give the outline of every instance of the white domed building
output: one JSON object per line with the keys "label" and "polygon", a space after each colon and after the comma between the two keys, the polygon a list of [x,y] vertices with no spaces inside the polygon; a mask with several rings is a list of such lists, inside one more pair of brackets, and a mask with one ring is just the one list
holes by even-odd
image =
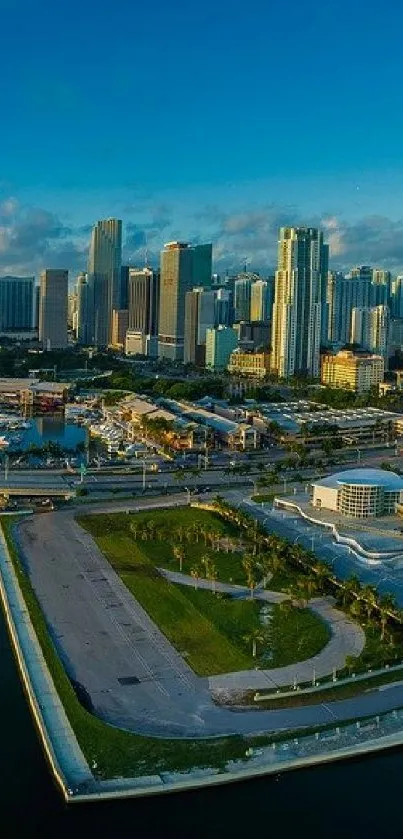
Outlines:
{"label": "white domed building", "polygon": [[363,468],[344,471],[330,475],[313,483],[313,505],[317,510],[324,509],[335,511],[341,515],[352,518],[365,518],[381,516],[396,513],[397,505],[403,502],[403,478],[393,472],[379,469],[367,469]]}

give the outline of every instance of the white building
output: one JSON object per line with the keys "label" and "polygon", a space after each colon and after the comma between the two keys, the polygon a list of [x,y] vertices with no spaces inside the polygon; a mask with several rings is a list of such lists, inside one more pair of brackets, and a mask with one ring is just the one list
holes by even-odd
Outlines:
{"label": "white building", "polygon": [[366,518],[386,515],[395,513],[397,505],[403,501],[403,479],[393,472],[377,469],[354,469],[330,475],[313,483],[313,506],[317,509],[325,509],[337,512],[343,516],[354,518]]}

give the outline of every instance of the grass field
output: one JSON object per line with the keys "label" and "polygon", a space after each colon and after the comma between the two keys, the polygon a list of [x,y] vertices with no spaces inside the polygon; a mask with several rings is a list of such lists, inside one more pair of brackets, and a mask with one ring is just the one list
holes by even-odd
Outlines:
{"label": "grass field", "polygon": [[[263,603],[251,599],[235,600],[229,597],[215,595],[210,591],[170,583],[158,573],[157,566],[171,567],[173,546],[169,541],[134,539],[130,526],[134,517],[119,514],[105,517],[91,516],[80,518],[80,523],[93,534],[101,550],[132,593],[197,674],[206,676],[257,667],[281,667],[310,657],[320,651],[330,639],[329,627],[309,610],[278,606],[270,607],[266,627],[262,622],[261,615]],[[179,522],[187,521],[190,513],[197,512],[199,520],[218,531],[216,517],[202,511],[176,510],[139,515],[138,530],[148,522],[151,515],[155,526],[166,524],[166,515],[170,533],[176,530],[179,512]],[[253,659],[251,635],[255,632],[261,635],[257,648],[257,657]],[[214,559],[220,569],[220,552],[214,551]],[[233,557],[223,553],[224,561],[229,563]],[[191,553],[198,547],[193,544],[188,548]],[[179,567],[175,559],[173,568]],[[234,538],[233,529],[229,535]]]}

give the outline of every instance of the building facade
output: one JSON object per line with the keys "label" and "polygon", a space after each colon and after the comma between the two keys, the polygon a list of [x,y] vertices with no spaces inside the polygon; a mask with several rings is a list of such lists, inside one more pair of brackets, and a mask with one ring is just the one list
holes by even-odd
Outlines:
{"label": "building facade", "polygon": [[68,271],[59,269],[47,269],[41,273],[40,280],[39,338],[44,350],[62,349],[66,348],[68,343],[67,330],[68,304]]}
{"label": "building facade", "polygon": [[185,305],[184,355],[184,364],[188,363],[203,366],[205,361],[206,329],[215,327],[215,292],[201,287],[186,292]]}
{"label": "building facade", "polygon": [[156,335],[157,331],[159,296],[159,274],[149,267],[141,268],[129,268],[128,277],[128,300],[129,322],[129,329],[136,331],[140,330],[145,334]]}
{"label": "building facade", "polygon": [[326,296],[328,267],[328,249],[323,240],[323,235],[318,229],[301,227],[293,228],[281,228],[278,246],[278,268],[275,281],[275,294],[273,310],[272,345],[272,370],[285,379],[295,373],[302,373],[317,378],[320,371],[320,350],[322,333],[327,333],[327,319],[325,315],[327,308]]}
{"label": "building facade", "polygon": [[270,358],[268,352],[244,352],[239,349],[235,349],[231,354],[228,365],[228,370],[230,374],[237,375],[246,376],[259,379],[264,379],[268,374],[270,370]]}
{"label": "building facade", "polygon": [[357,354],[352,351],[344,350],[335,354],[325,353],[321,359],[321,382],[328,387],[336,387],[348,389],[360,393],[368,392],[373,387],[377,388],[384,378],[384,360],[382,356],[362,353]]}
{"label": "building facade", "polygon": [[34,277],[25,277],[5,276],[0,278],[0,332],[16,330],[27,330],[32,329],[35,324],[34,312],[35,281]]}
{"label": "building facade", "polygon": [[122,221],[112,218],[96,222],[92,232],[88,264],[88,286],[89,314],[91,341],[95,346],[105,347],[111,342],[112,322],[112,310],[120,308],[121,282]]}
{"label": "building facade", "polygon": [[216,370],[223,370],[227,367],[232,351],[236,348],[238,341],[237,331],[230,327],[218,327],[206,330],[206,348],[205,367]]}

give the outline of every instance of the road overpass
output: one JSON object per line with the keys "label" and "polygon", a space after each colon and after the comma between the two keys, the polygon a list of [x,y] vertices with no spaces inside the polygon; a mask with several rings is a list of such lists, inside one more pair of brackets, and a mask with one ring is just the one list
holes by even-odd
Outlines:
{"label": "road overpass", "polygon": [[25,474],[21,476],[16,473],[10,473],[5,479],[4,475],[0,477],[0,495],[6,498],[15,497],[58,497],[67,500],[76,496],[76,488],[69,485],[61,476],[49,475],[38,472],[30,475]]}

